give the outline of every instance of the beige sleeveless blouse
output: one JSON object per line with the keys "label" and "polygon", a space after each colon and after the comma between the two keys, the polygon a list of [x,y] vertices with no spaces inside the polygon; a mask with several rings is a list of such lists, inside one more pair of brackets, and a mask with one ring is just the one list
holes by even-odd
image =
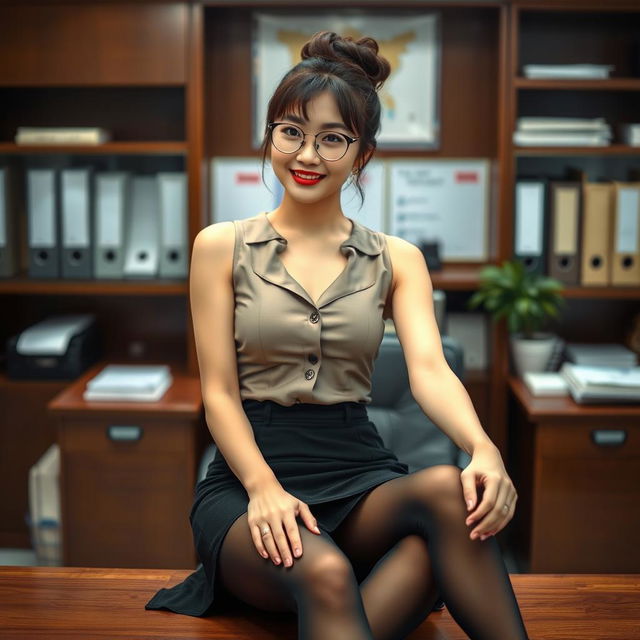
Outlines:
{"label": "beige sleeveless blouse", "polygon": [[235,324],[234,331],[241,399],[271,400],[286,406],[299,402],[325,404],[349,401],[370,404],[371,374],[384,332],[383,313],[392,278],[392,267],[384,235],[370,229],[350,218],[353,226],[350,236],[339,248],[348,261],[344,269],[322,294],[316,305],[302,286],[289,273],[278,255],[286,248],[287,240],[276,231],[264,212],[235,222],[235,242],[233,260],[233,283],[235,295]]}

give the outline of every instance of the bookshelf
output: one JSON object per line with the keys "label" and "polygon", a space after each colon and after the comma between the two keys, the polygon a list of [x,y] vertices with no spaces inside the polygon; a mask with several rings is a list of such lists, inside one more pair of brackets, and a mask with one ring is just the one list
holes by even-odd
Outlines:
{"label": "bookshelf", "polygon": [[[215,156],[256,156],[251,143],[251,13],[257,9],[288,14],[347,10],[341,1],[300,3],[289,0],[235,1],[145,1],[123,4],[106,0],[89,3],[26,1],[0,4],[0,160],[23,172],[26,166],[91,166],[147,172],[178,170],[188,174],[188,247],[200,229],[210,223],[209,162]],[[560,115],[632,120],[640,110],[640,78],[631,62],[635,33],[640,32],[640,7],[635,0],[602,2],[569,0],[459,0],[369,0],[350,3],[348,10],[382,14],[389,11],[438,11],[442,21],[440,148],[428,151],[378,151],[378,157],[483,158],[490,160],[489,262],[496,264],[512,256],[514,182],[519,173],[538,172],[561,175],[566,164],[583,167],[591,177],[607,176],[624,179],[629,168],[640,165],[640,149],[616,143],[606,148],[520,148],[511,143],[516,118],[522,115]],[[187,281],[34,281],[26,278],[26,229],[22,226],[22,275],[0,282],[0,305],[13,311],[0,317],[0,334],[4,339],[51,313],[92,311],[105,327],[105,359],[134,362],[138,356],[171,362],[197,378],[198,368],[188,303]],[[577,341],[620,340],[621,329],[628,325],[640,298],[640,287],[571,288],[564,293],[570,304],[557,333]],[[465,382],[484,427],[505,456],[508,438],[507,382],[510,371],[506,326],[490,324],[489,369],[469,372]],[[100,126],[114,131],[114,140],[100,147],[20,147],[12,141],[17,126]],[[529,80],[520,75],[521,64],[582,62],[585,55],[590,62],[616,65],[615,77],[599,81]],[[477,287],[481,264],[446,263],[441,271],[431,273],[434,287],[446,291],[449,312],[467,311],[466,302]],[[0,400],[12,394],[12,407],[53,396],[60,385],[12,383],[0,377]],[[16,516],[18,502],[25,502],[26,488],[17,491],[11,520],[0,538],[26,542],[26,531]],[[24,475],[43,450],[34,451],[16,466],[0,458],[0,482]],[[0,433],[9,433],[12,417],[3,412]]]}

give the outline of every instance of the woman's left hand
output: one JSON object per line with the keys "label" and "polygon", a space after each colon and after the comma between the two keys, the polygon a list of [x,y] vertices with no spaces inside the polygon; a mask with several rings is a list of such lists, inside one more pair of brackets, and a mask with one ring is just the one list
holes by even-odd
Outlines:
{"label": "woman's left hand", "polygon": [[[503,529],[513,516],[518,496],[514,486],[506,471],[498,448],[492,442],[485,445],[479,445],[474,450],[471,461],[461,473],[461,478],[465,502],[470,513],[465,523],[472,528],[470,538],[483,540]],[[481,503],[473,510],[477,503],[476,490],[478,484],[482,489]],[[509,505],[506,510],[503,505]]]}

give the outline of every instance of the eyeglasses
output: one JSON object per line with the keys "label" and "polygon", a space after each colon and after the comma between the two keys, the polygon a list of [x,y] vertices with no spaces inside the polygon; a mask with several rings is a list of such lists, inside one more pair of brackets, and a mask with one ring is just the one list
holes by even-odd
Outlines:
{"label": "eyeglasses", "polygon": [[[350,145],[359,139],[334,131],[322,131],[314,135],[314,147],[318,156],[327,161],[336,161],[341,159],[347,152]],[[278,151],[288,154],[293,153],[302,148],[306,136],[311,135],[304,132],[297,126],[284,122],[273,122],[268,124],[272,144]]]}

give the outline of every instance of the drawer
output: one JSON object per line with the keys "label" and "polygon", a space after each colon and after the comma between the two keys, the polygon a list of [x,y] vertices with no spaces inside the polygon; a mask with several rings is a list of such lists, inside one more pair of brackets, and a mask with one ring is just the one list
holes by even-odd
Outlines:
{"label": "drawer", "polygon": [[193,443],[193,424],[178,420],[165,421],[151,420],[132,415],[114,419],[76,420],[65,418],[59,422],[59,442],[62,449],[67,452],[82,452],[104,454],[124,452],[145,457],[150,454],[159,453],[183,454],[192,451]]}
{"label": "drawer", "polygon": [[640,427],[626,423],[609,423],[603,420],[575,426],[554,424],[539,425],[537,431],[537,450],[533,491],[531,564],[532,572],[636,572],[640,570],[640,552],[636,541],[640,538],[640,480],[638,474],[640,463],[639,437]]}
{"label": "drawer", "polygon": [[591,419],[581,421],[580,424],[545,423],[538,426],[537,433],[537,443],[539,455],[547,457],[561,457],[572,456],[588,458],[640,458],[640,425],[629,420],[623,421],[619,419]]}

